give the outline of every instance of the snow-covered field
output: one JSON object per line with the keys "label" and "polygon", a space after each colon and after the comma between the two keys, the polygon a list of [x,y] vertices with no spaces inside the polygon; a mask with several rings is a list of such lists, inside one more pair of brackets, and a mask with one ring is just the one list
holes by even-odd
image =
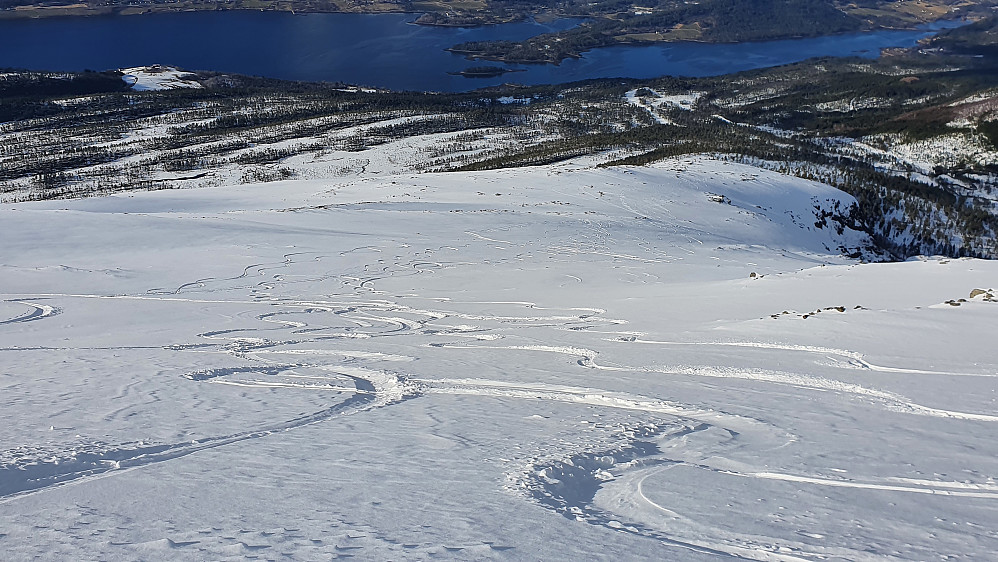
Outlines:
{"label": "snow-covered field", "polygon": [[361,559],[694,560],[733,556],[754,560],[986,559],[998,551],[998,358],[995,351],[997,263],[974,260],[929,259],[870,265],[838,256],[867,242],[861,233],[816,227],[814,211],[849,198],[825,186],[749,167],[703,159],[677,159],[644,168],[597,169],[585,160],[530,169],[312,180],[0,206],[0,530],[2,559]]}
{"label": "snow-covered field", "polygon": [[192,74],[173,67],[157,65],[122,69],[123,79],[132,89],[137,91],[160,90],[183,88],[202,88],[201,84],[195,80]]}
{"label": "snow-covered field", "polygon": [[653,120],[659,124],[670,124],[673,122],[661,115],[661,109],[691,111],[702,96],[704,92],[689,92],[685,94],[667,95],[651,88],[641,88],[645,95],[639,97],[637,89],[626,92],[625,97],[627,102],[648,111]]}

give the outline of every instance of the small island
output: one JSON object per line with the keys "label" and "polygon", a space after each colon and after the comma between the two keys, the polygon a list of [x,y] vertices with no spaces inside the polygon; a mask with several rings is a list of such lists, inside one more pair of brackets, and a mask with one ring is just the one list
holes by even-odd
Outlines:
{"label": "small island", "polygon": [[457,72],[448,72],[452,75],[459,75],[468,78],[489,78],[501,76],[504,74],[514,72],[521,72],[525,69],[512,69],[496,66],[476,66]]}

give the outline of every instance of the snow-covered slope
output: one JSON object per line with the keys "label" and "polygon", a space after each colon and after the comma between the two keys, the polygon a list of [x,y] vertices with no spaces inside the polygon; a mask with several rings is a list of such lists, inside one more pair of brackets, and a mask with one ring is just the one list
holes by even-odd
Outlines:
{"label": "snow-covered slope", "polygon": [[366,559],[710,559],[732,555],[755,560],[979,558],[998,549],[998,447],[991,435],[998,422],[998,365],[994,353],[996,264],[974,260],[924,260],[866,265],[840,256],[838,248],[863,248],[865,234],[816,225],[815,209],[848,208],[848,197],[825,186],[745,166],[687,158],[644,168],[596,169],[584,161],[527,169],[289,182],[10,205],[0,208],[0,410],[0,549],[8,559],[202,559],[359,557]]}

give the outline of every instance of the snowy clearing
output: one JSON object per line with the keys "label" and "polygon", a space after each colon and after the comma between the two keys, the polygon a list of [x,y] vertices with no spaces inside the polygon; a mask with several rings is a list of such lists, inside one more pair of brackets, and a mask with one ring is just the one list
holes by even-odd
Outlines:
{"label": "snowy clearing", "polygon": [[358,557],[365,559],[711,559],[792,560],[975,559],[998,550],[998,409],[998,364],[994,352],[998,264],[979,260],[919,259],[894,264],[865,264],[839,255],[869,243],[863,233],[816,226],[816,212],[851,202],[849,196],[817,183],[708,158],[683,158],[641,168],[597,169],[587,159],[540,167],[469,173],[372,175],[3,205],[0,209],[0,405],[7,421],[0,430],[0,549],[7,558],[197,560]]}
{"label": "snowy clearing", "polygon": [[671,109],[675,110],[690,111],[694,108],[698,100],[703,96],[704,92],[691,92],[684,94],[668,95],[651,88],[644,88],[632,90],[625,93],[625,100],[629,103],[647,111],[652,119],[659,124],[671,124],[672,121],[662,116],[661,112],[663,108],[667,110]]}
{"label": "snowy clearing", "polygon": [[122,79],[131,86],[132,90],[140,91],[161,90],[184,88],[203,88],[200,83],[192,79],[194,75],[173,67],[156,65],[122,69],[123,74]]}

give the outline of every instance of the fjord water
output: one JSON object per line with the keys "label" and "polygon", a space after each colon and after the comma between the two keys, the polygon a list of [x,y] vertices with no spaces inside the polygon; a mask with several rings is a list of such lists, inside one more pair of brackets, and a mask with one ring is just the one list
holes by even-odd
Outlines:
{"label": "fjord water", "polygon": [[467,29],[417,26],[411,14],[360,15],[230,11],[0,21],[0,67],[66,71],[99,70],[154,64],[173,65],[188,69],[211,70],[296,80],[339,82],[395,89],[443,91],[462,91],[509,82],[524,84],[560,83],[587,79],[621,77],[646,78],[664,75],[709,76],[790,63],[818,56],[877,56],[880,48],[910,46],[932,33],[930,28],[918,31],[882,31],[813,38],[734,44],[673,43],[665,45],[609,47],[586,52],[582,59],[569,59],[558,65],[506,65],[524,71],[493,78],[467,78],[448,74],[479,64],[444,50],[460,42],[499,39],[518,40],[575,26],[578,20],[560,20],[545,24],[532,21]]}

